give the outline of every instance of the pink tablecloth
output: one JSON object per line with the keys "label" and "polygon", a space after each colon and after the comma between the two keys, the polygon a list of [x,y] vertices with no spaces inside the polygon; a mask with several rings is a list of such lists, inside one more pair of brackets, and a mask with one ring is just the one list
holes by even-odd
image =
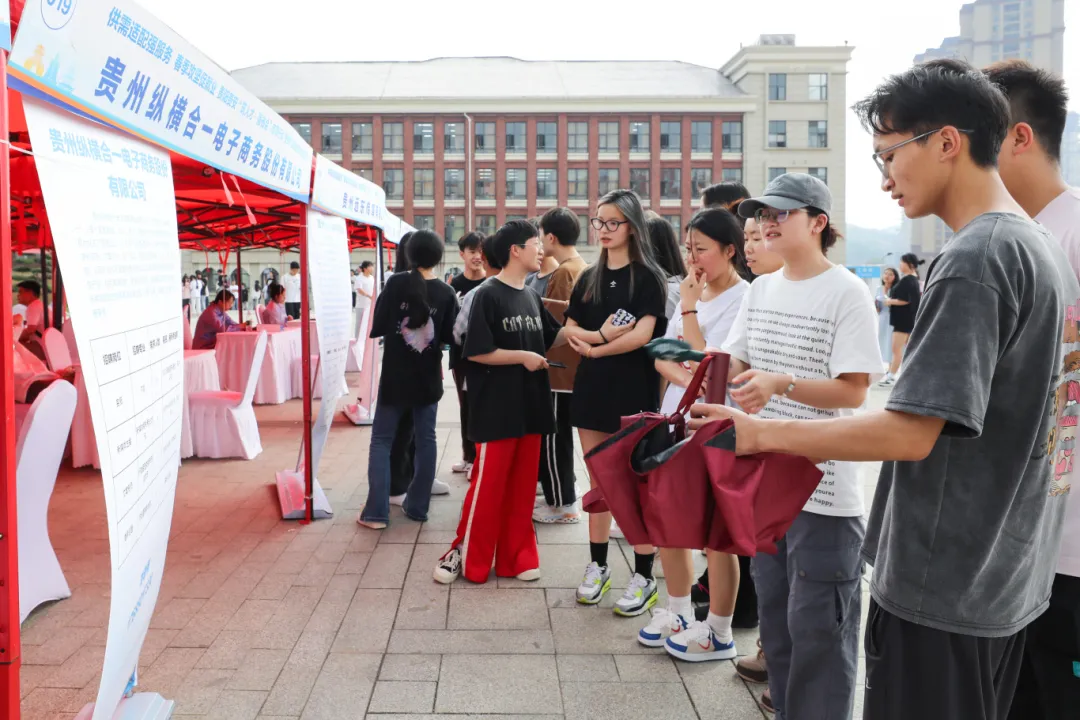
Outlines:
{"label": "pink tablecloth", "polygon": [[[310,321],[310,347],[311,355],[315,356],[319,355],[319,338],[316,320],[313,317]],[[298,320],[289,320],[286,328],[291,328],[302,329],[302,321]]]}
{"label": "pink tablecloth", "polygon": [[[281,404],[290,399],[301,397],[302,388],[293,386],[292,361],[301,357],[301,334],[299,328],[287,328],[283,330],[276,327],[263,325],[258,329],[268,333],[268,343],[254,398],[254,404]],[[216,344],[217,362],[222,389],[235,392],[243,392],[251,369],[251,364],[258,333],[254,332],[219,333]]]}
{"label": "pink tablecloth", "polygon": [[221,390],[215,349],[208,350],[184,350],[184,376],[185,390],[183,398],[181,444],[181,459],[194,456],[188,401],[188,394],[193,392],[210,391],[217,391]]}

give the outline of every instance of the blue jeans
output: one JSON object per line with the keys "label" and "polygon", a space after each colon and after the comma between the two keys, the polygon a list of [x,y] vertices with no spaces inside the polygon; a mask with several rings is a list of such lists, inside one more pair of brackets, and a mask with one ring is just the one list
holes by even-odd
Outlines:
{"label": "blue jeans", "polygon": [[387,522],[389,518],[389,497],[391,479],[390,462],[391,449],[400,418],[406,413],[412,413],[414,423],[415,447],[414,474],[403,507],[406,516],[421,523],[426,521],[430,502],[432,485],[435,477],[437,458],[436,423],[437,407],[436,403],[427,406],[407,407],[384,404],[377,404],[372,427],[368,473],[369,490],[366,504],[361,515],[363,520],[371,522]]}

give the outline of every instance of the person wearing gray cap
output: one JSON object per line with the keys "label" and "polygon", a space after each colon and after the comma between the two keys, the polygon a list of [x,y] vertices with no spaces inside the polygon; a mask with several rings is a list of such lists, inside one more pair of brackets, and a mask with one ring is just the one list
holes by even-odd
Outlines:
{"label": "person wearing gray cap", "polygon": [[[830,221],[832,198],[827,184],[809,174],[789,173],[772,180],[761,196],[740,203],[739,215],[755,218],[769,248],[785,261],[782,270],[757,278],[750,287],[723,349],[731,355],[731,396],[744,411],[766,418],[797,418],[809,420],[849,416],[863,404],[873,375],[882,373],[876,314],[868,287],[842,266],[831,263],[825,255],[838,236]],[[758,597],[761,642],[768,664],[769,691],[762,702],[780,718],[849,718],[853,708],[857,668],[863,562],[859,557],[865,531],[863,493],[854,463],[826,462],[819,465],[825,476],[772,555],[758,554],[752,564]]]}

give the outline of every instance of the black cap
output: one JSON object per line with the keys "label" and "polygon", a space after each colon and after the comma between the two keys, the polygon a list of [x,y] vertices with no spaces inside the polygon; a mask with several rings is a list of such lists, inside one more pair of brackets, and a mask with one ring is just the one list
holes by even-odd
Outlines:
{"label": "black cap", "polygon": [[827,185],[815,176],[803,173],[786,173],[776,178],[768,184],[762,196],[743,201],[738,208],[739,215],[744,218],[753,218],[759,208],[767,207],[779,210],[794,210],[808,207],[816,209],[831,217],[831,193]]}

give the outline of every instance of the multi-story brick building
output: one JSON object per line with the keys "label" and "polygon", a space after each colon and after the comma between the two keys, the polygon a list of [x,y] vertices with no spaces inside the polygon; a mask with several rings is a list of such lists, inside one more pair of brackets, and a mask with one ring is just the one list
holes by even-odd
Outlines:
{"label": "multi-story brick building", "polygon": [[507,58],[442,58],[422,62],[274,63],[235,71],[236,79],[291,122],[318,152],[386,188],[388,207],[416,227],[435,229],[451,243],[469,228],[491,232],[508,218],[536,216],[553,206],[569,206],[583,219],[582,248],[588,256],[592,236],[584,229],[600,195],[619,186],[634,189],[650,208],[679,226],[689,220],[704,186],[723,180],[739,180],[758,193],[771,176],[788,170],[814,173],[830,184],[835,198],[834,220],[843,226],[845,141],[845,75],[852,47],[800,47],[791,35],[762,37],[757,44],[744,47],[719,70],[678,62],[533,62]]}

